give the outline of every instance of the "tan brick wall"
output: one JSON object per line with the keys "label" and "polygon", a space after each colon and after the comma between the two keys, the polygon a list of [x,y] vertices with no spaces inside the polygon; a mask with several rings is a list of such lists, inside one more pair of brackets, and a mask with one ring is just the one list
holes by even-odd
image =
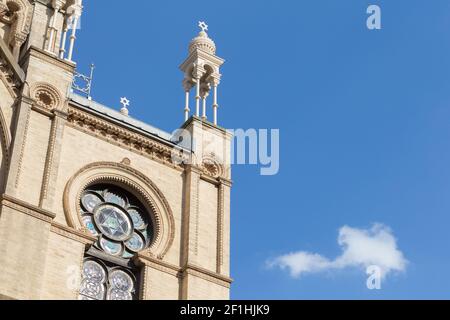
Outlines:
{"label": "tan brick wall", "polygon": [[47,38],[47,28],[50,22],[50,18],[52,13],[52,10],[46,6],[38,2],[35,2],[33,17],[32,22],[31,31],[28,42],[30,46],[35,46],[39,48],[44,48],[45,39]]}
{"label": "tan brick wall", "polygon": [[33,205],[39,205],[39,201],[47,153],[50,129],[51,123],[47,117],[36,112],[31,112],[29,122],[28,132],[25,143],[17,189],[19,194],[21,195],[21,199]]}
{"label": "tan brick wall", "polygon": [[144,268],[146,273],[145,295],[145,299],[150,300],[177,300],[179,297],[179,280],[176,275],[170,274],[148,266]]}
{"label": "tan brick wall", "polygon": [[3,206],[1,210],[0,223],[0,291],[3,295],[19,299],[40,299],[42,296],[42,286],[44,281],[43,277],[46,263],[48,242],[50,229],[50,224],[46,222],[8,207]]}
{"label": "tan brick wall", "polygon": [[51,300],[70,300],[77,299],[81,275],[81,268],[86,245],[55,233],[51,231],[49,239],[49,246],[45,269],[42,299]]}
{"label": "tan brick wall", "polygon": [[188,290],[187,295],[187,300],[229,300],[229,289],[223,286],[210,281],[199,277],[194,275],[187,275],[185,281],[186,281]]}
{"label": "tan brick wall", "polygon": [[215,272],[217,263],[217,205],[218,191],[216,186],[204,181],[200,181],[200,206],[198,224],[198,252],[197,263],[202,267],[211,271]]}

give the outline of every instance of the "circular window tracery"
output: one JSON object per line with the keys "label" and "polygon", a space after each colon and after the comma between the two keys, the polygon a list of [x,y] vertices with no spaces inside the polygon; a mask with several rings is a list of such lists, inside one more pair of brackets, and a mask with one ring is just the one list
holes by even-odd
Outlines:
{"label": "circular window tracery", "polygon": [[153,229],[150,216],[140,201],[130,193],[118,187],[110,185],[94,185],[83,192],[80,199],[80,212],[83,224],[92,235],[98,237],[95,247],[111,255],[128,259],[132,258],[135,254],[149,247],[151,244],[153,236]]}

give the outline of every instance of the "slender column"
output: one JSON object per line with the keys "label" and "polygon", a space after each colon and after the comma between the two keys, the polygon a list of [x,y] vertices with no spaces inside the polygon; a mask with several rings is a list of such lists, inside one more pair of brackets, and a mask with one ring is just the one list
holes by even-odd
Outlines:
{"label": "slender column", "polygon": [[202,118],[203,120],[207,120],[206,107],[207,94],[204,94],[202,98]]}
{"label": "slender column", "polygon": [[80,16],[76,14],[74,16],[72,28],[72,33],[70,37],[70,43],[69,47],[68,60],[71,61],[72,61],[73,55],[74,46],[76,38],[76,31],[79,19]]}
{"label": "slender column", "polygon": [[218,123],[218,97],[217,92],[218,86],[215,84],[213,87],[213,121],[214,125],[217,125]]}
{"label": "slender column", "polygon": [[50,30],[49,43],[48,41],[47,51],[53,53],[54,53],[52,49],[53,44],[55,36],[56,30],[56,25],[57,15],[60,9],[60,6],[57,1],[54,5],[54,11],[53,16],[51,20]]}
{"label": "slender column", "polygon": [[185,120],[186,122],[189,118],[190,108],[189,104],[190,96],[190,94],[188,90],[186,92],[186,99],[184,113],[185,111]]}
{"label": "slender column", "polygon": [[60,49],[60,59],[64,59],[64,58],[66,51],[66,47],[68,28],[68,19],[70,18],[66,18],[65,21],[62,38],[62,41]]}
{"label": "slender column", "polygon": [[201,77],[197,78],[196,89],[196,116],[199,117],[200,117],[200,98],[201,100],[200,91],[200,86],[201,86],[200,82],[200,78]]}

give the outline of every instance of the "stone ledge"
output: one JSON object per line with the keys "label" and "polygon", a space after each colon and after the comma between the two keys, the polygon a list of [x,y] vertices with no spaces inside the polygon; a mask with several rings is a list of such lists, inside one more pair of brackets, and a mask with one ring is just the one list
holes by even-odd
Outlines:
{"label": "stone ledge", "polygon": [[61,59],[57,56],[50,53],[44,50],[38,48],[34,46],[31,46],[25,54],[21,57],[20,62],[21,63],[26,59],[30,57],[34,57],[42,60],[59,67],[73,74],[75,72],[76,64],[72,62],[65,60]]}
{"label": "stone ledge", "polygon": [[182,273],[184,278],[184,274],[188,274],[196,276],[205,280],[213,282],[219,285],[221,285],[229,289],[234,280],[232,278],[213,272],[208,270],[201,267],[190,264],[187,264],[181,271],[181,275]]}
{"label": "stone ledge", "polygon": [[56,216],[56,214],[52,212],[48,211],[36,206],[15,198],[6,194],[3,194],[0,199],[2,205],[19,211],[25,214],[29,215],[47,222],[51,222]]}
{"label": "stone ledge", "polygon": [[53,222],[51,227],[51,231],[59,235],[81,243],[86,245],[94,243],[97,239],[96,237],[83,232],[61,224],[56,222]]}

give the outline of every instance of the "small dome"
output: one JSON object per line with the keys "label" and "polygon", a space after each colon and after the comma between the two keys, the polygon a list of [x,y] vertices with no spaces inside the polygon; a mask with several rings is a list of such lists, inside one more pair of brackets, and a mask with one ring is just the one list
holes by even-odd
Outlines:
{"label": "small dome", "polygon": [[215,55],[216,51],[216,46],[213,40],[209,38],[206,32],[205,31],[201,31],[198,36],[191,41],[189,48],[189,53],[193,53],[192,52],[197,49],[200,49],[210,54]]}

